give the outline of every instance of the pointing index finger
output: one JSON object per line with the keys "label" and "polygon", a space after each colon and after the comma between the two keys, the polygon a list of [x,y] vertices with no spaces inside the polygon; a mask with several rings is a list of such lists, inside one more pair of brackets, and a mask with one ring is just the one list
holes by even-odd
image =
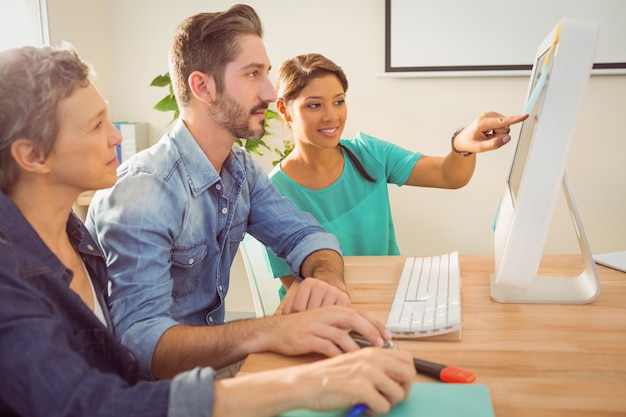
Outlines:
{"label": "pointing index finger", "polygon": [[505,120],[505,125],[509,126],[523,121],[527,119],[530,116],[527,114],[521,114],[519,115],[506,117]]}
{"label": "pointing index finger", "polygon": [[500,115],[486,118],[482,120],[481,125],[480,131],[483,132],[490,131],[494,129],[505,127],[507,128],[511,125],[516,124],[528,118],[528,114],[522,114],[518,115],[505,117]]}

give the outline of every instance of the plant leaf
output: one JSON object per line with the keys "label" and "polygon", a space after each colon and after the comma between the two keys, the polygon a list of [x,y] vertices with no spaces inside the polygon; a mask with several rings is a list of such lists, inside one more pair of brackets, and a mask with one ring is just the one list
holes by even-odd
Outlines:
{"label": "plant leaf", "polygon": [[171,81],[170,77],[169,72],[166,73],[158,76],[154,78],[150,84],[150,86],[154,86],[163,87],[169,85],[171,85]]}
{"label": "plant leaf", "polygon": [[170,95],[168,95],[158,102],[154,107],[156,110],[164,112],[173,111],[178,112],[178,107],[176,101],[174,97]]}
{"label": "plant leaf", "polygon": [[263,147],[269,150],[271,150],[271,149],[262,139],[254,140],[250,139],[252,140],[245,140],[245,142],[244,147],[247,152],[254,153],[258,155],[263,156],[263,154],[260,150],[259,147]]}
{"label": "plant leaf", "polygon": [[266,122],[273,119],[278,119],[279,117],[278,113],[275,111],[268,109],[265,112],[265,114]]}

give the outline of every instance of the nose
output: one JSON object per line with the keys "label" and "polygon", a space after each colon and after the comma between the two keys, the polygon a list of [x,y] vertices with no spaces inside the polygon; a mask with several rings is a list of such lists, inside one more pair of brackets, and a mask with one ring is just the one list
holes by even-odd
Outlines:
{"label": "nose", "polygon": [[266,78],[264,82],[260,91],[260,99],[264,102],[270,103],[277,101],[277,93],[272,83],[269,78]]}
{"label": "nose", "polygon": [[122,136],[120,131],[111,123],[109,123],[109,131],[110,129],[109,138],[109,143],[110,143],[112,147],[119,145],[122,141]]}
{"label": "nose", "polygon": [[326,122],[333,122],[339,119],[339,115],[337,110],[332,106],[324,106],[325,111],[324,111],[322,116],[322,120]]}

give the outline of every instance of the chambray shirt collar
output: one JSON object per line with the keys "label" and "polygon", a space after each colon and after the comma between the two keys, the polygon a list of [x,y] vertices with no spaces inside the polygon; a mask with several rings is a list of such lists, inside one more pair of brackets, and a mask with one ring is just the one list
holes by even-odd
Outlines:
{"label": "chambray shirt collar", "polygon": [[[181,158],[181,161],[187,174],[190,188],[193,195],[197,196],[221,180],[220,174],[215,169],[208,159],[187,127],[182,119],[178,119],[169,135]],[[245,176],[245,171],[243,166],[235,154],[244,150],[234,147],[230,154],[224,162],[222,169],[227,169],[236,181],[241,182]]]}

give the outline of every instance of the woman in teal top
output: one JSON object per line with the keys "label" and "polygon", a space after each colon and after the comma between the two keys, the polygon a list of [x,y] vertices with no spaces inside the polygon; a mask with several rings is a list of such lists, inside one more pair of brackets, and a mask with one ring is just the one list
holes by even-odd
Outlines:
{"label": "woman in teal top", "polygon": [[[283,195],[288,196],[300,209],[312,213],[327,230],[339,237],[344,255],[399,255],[389,201],[387,182],[399,185],[404,184],[421,154],[408,151],[390,143],[360,133],[355,139],[342,139],[340,142],[343,147],[344,161],[343,171],[338,179],[328,186],[320,189],[311,189],[303,187],[288,176],[279,165],[270,173],[270,180],[276,185]],[[285,262],[269,253],[273,272],[277,277],[291,274]],[[347,154],[349,150],[354,155],[370,175],[375,178],[386,178],[386,181],[365,181]]]}
{"label": "woman in teal top", "polygon": [[[344,256],[399,255],[389,201],[387,184],[406,185],[455,189],[466,185],[472,177],[477,153],[499,148],[509,141],[509,126],[525,119],[527,115],[506,117],[497,113],[484,113],[468,126],[454,133],[451,142],[451,152],[445,157],[428,156],[406,150],[394,144],[360,133],[353,139],[340,139],[347,117],[346,92],[349,84],[343,70],[331,61],[319,54],[305,54],[285,61],[280,68],[277,83],[278,96],[277,109],[282,121],[289,127],[295,145],[293,150],[270,174],[270,179],[284,195],[292,200],[301,210],[309,212],[330,232],[338,236]],[[268,251],[269,263],[274,277],[279,277],[287,287],[295,279],[284,261]],[[286,291],[281,287],[281,298]]]}

